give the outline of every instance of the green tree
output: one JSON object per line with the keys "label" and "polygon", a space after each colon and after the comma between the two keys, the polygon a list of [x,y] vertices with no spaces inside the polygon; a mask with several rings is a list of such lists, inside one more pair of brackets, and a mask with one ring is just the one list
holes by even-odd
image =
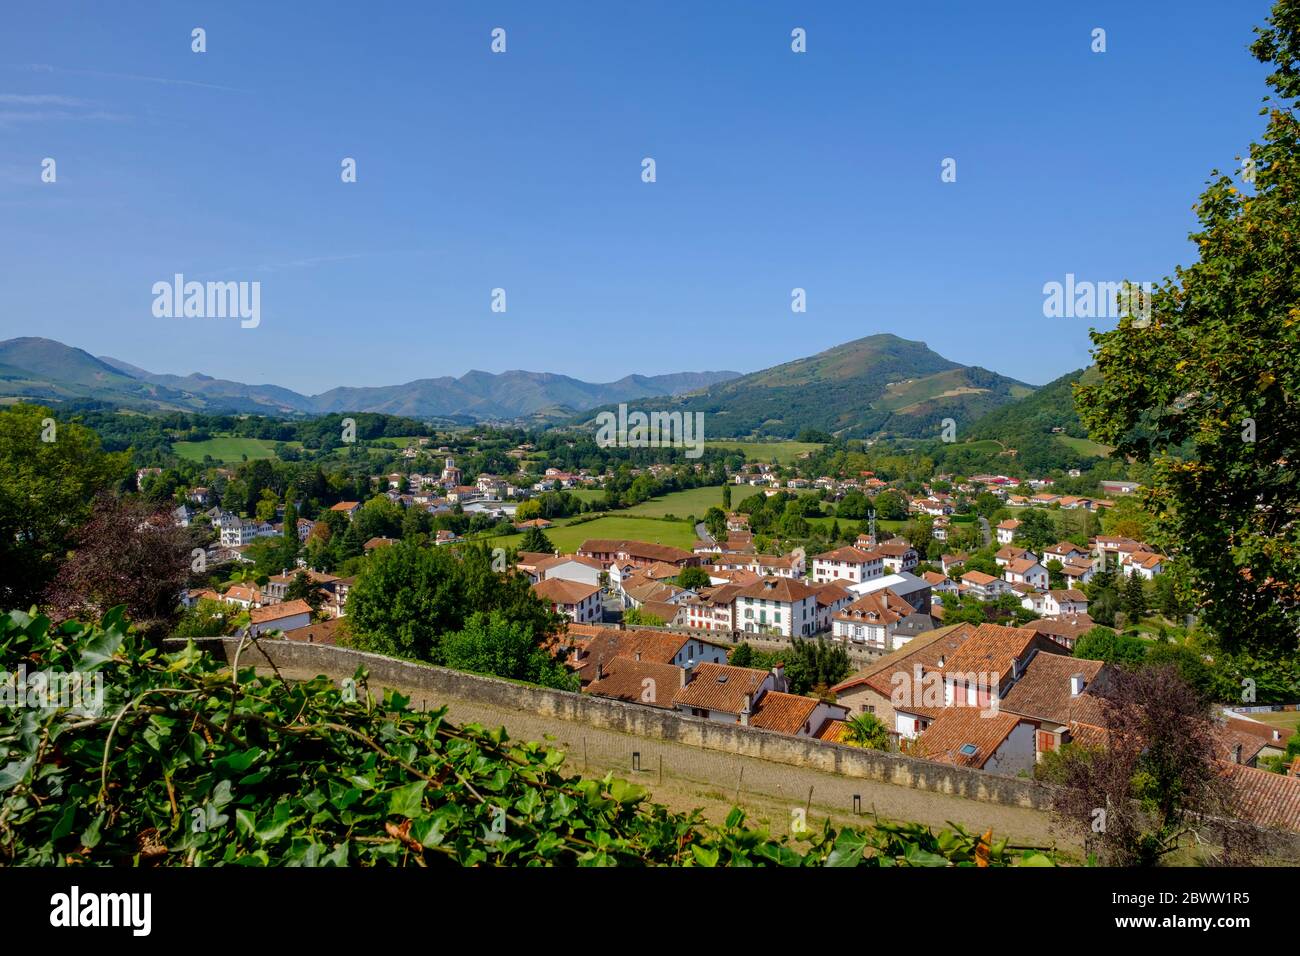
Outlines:
{"label": "green tree", "polygon": [[715,507],[710,507],[705,514],[704,521],[707,532],[716,540],[725,540],[727,536],[727,522],[725,513],[722,509]]}
{"label": "green tree", "polygon": [[525,552],[553,554],[556,549],[542,529],[532,525],[524,534],[518,550]]}
{"label": "green tree", "polygon": [[441,635],[462,629],[467,618],[474,613],[497,610],[519,624],[529,625],[539,640],[558,629],[559,619],[534,596],[526,578],[518,574],[498,574],[491,569],[491,553],[485,548],[466,548],[456,554],[451,547],[425,548],[403,541],[375,552],[364,565],[349,593],[348,615],[351,644],[363,650],[439,663]]}
{"label": "green tree", "polygon": [[676,577],[676,584],[681,588],[695,590],[711,586],[711,580],[709,574],[701,568],[695,567],[686,567]]}
{"label": "green tree", "polygon": [[1240,188],[1230,176],[1214,171],[1196,207],[1200,227],[1192,234],[1200,259],[1154,290],[1148,312],[1121,320],[1115,330],[1092,333],[1100,380],[1076,386],[1077,405],[1090,437],[1151,468],[1143,500],[1153,518],[1155,544],[1178,550],[1186,561],[1204,620],[1228,646],[1295,647],[1300,629],[1300,487],[1295,480],[1296,436],[1300,431],[1300,213],[1300,124],[1295,101],[1300,94],[1300,1],[1276,0],[1266,26],[1259,29],[1250,52],[1273,70],[1266,78],[1275,95],[1260,112],[1268,118],[1261,142],[1251,144]]}
{"label": "green tree", "polygon": [[1133,665],[1142,663],[1146,659],[1148,644],[1140,638],[1119,634],[1109,628],[1097,626],[1082,634],[1076,642],[1073,651],[1073,656],[1080,659],[1100,660],[1113,664],[1124,664]]}
{"label": "green tree", "polygon": [[664,620],[639,608],[629,608],[623,612],[622,621],[625,625],[634,626],[664,626]]}
{"label": "green tree", "polygon": [[319,588],[311,579],[305,570],[299,570],[294,576],[286,588],[285,595],[285,600],[304,600],[309,606],[314,614],[318,612],[323,602],[323,598]]}
{"label": "green tree", "polygon": [[892,749],[890,735],[886,727],[874,714],[862,713],[849,718],[844,736],[844,742],[855,746],[877,750],[888,751]]}
{"label": "green tree", "polygon": [[1020,518],[1020,524],[1015,533],[1015,540],[1019,545],[1039,554],[1045,548],[1057,542],[1057,530],[1051,514],[1044,508],[1026,508]]}
{"label": "green tree", "polygon": [[0,412],[0,569],[0,608],[27,608],[37,603],[63,561],[79,525],[88,517],[95,494],[112,489],[129,474],[129,453],[104,453],[98,435],[78,423],[57,421],[54,411],[43,406],[19,404]]}
{"label": "green tree", "polygon": [[1145,589],[1142,576],[1135,572],[1129,574],[1125,583],[1123,598],[1123,607],[1127,620],[1130,625],[1138,623],[1148,612],[1148,607]]}
{"label": "green tree", "polygon": [[441,659],[445,666],[461,670],[526,681],[539,685],[574,691],[578,691],[578,677],[540,646],[530,624],[508,620],[499,610],[487,614],[476,612],[470,616],[461,630],[445,634],[441,640]]}
{"label": "green tree", "polygon": [[723,508],[729,511],[732,505],[732,492],[730,484],[724,484],[722,490],[722,504]]}

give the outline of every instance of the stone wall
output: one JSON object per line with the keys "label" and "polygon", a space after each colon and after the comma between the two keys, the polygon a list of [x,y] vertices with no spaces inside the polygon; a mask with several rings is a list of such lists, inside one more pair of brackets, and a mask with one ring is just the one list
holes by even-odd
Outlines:
{"label": "stone wall", "polygon": [[[761,729],[725,724],[631,703],[527,685],[327,645],[279,640],[264,640],[244,646],[240,666],[266,666],[268,661],[282,669],[321,673],[337,680],[350,676],[363,664],[369,672],[372,691],[388,686],[427,696],[432,705],[441,697],[472,700],[633,735],[833,773],[983,801],[1042,810],[1048,807],[1050,790],[1031,780],[1001,776],[901,755],[785,735]],[[239,643],[237,638],[196,640],[198,647],[232,660]]]}

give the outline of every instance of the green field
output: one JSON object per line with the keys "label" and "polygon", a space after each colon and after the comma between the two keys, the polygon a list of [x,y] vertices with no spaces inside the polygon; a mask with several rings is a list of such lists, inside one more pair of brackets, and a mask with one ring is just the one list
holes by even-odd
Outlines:
{"label": "green field", "polygon": [[[860,525],[866,525],[866,519],[836,518],[832,516],[822,516],[824,517],[810,518],[806,519],[810,526],[821,528],[828,531],[832,523],[838,519],[841,531],[845,535]],[[900,533],[907,525],[908,521],[877,519],[877,531],[881,533]]]}
{"label": "green field", "polygon": [[[659,517],[670,515],[684,519],[692,515],[701,521],[710,506],[722,508],[722,486],[705,486],[667,494],[621,511],[620,514]],[[732,510],[746,498],[765,490],[754,487],[732,485]],[[801,495],[813,494],[808,489],[797,492]]]}
{"label": "green field", "polygon": [[1273,712],[1260,712],[1249,714],[1249,717],[1293,733],[1300,731],[1300,711],[1275,711]]}
{"label": "green field", "polygon": [[770,464],[774,458],[780,464],[785,465],[794,461],[802,454],[820,449],[822,445],[818,443],[799,442],[795,441],[765,442],[715,440],[705,442],[707,448],[740,449],[748,460]]}
{"label": "green field", "polygon": [[1061,443],[1080,454],[1093,457],[1107,457],[1112,452],[1111,448],[1086,438],[1079,438],[1058,433],[1055,438]]}
{"label": "green field", "polygon": [[[271,458],[275,457],[274,442],[261,439],[228,436],[212,438],[201,442],[172,442],[173,453],[182,459],[199,462],[207,455],[218,461],[231,462],[242,461],[245,456],[250,460]],[[301,442],[286,442],[287,446],[301,447]]]}
{"label": "green field", "polygon": [[[635,540],[672,546],[691,551],[696,537],[693,527],[685,521],[665,521],[619,515],[604,517],[574,525],[559,524],[543,531],[556,548],[565,553],[574,552],[586,539],[595,538]],[[522,539],[522,535],[506,535],[484,539],[489,547],[518,547]]]}
{"label": "green field", "polygon": [[967,442],[956,447],[978,454],[997,454],[1004,450],[1002,445],[995,440],[989,439]]}

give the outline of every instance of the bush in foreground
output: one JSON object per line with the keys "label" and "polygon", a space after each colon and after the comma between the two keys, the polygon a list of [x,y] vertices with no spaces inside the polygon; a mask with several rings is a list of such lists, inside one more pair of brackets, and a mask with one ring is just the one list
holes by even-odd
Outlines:
{"label": "bush in foreground", "polygon": [[509,741],[503,729],[451,725],[442,711],[415,712],[403,696],[389,692],[377,703],[367,691],[364,670],[341,688],[325,677],[294,683],[238,666],[257,654],[246,647],[235,670],[189,646],[174,654],[162,654],[129,629],[116,608],[98,624],[67,622],[54,630],[46,618],[16,612],[0,617],[0,665],[7,673],[80,675],[86,688],[102,678],[101,705],[43,707],[30,687],[20,707],[0,706],[0,864],[21,865],[768,865],[967,866],[1052,865],[1040,852],[1019,853],[957,827],[936,834],[921,825],[879,823],[856,829],[823,828],[795,841],[746,826],[743,812],[734,809],[721,827],[650,803],[642,789],[610,775],[598,781],[563,775],[564,754],[541,744]]}

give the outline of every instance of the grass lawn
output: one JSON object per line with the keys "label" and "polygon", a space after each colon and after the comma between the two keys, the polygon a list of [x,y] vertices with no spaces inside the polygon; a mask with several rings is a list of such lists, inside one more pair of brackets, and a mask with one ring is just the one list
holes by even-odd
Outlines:
{"label": "grass lawn", "polygon": [[[400,449],[418,440],[413,436],[398,436],[396,437],[384,437],[371,440],[376,444],[380,444]],[[434,449],[432,445],[425,449],[431,452]]]}
{"label": "grass lawn", "polygon": [[[621,514],[602,517],[592,521],[575,524],[559,524],[543,531],[555,547],[566,553],[574,552],[586,539],[593,538],[634,540],[671,546],[690,551],[696,538],[693,526],[684,521],[667,521],[630,517]],[[491,547],[518,547],[523,535],[506,535],[483,540]]]}
{"label": "grass lawn", "polygon": [[795,441],[765,442],[715,440],[705,442],[707,448],[740,449],[748,460],[765,463],[769,463],[775,458],[779,464],[785,465],[794,461],[802,454],[820,449],[822,445],[818,443],[799,442]]}
{"label": "grass lawn", "polygon": [[988,439],[964,443],[956,447],[979,454],[998,454],[1003,450],[1003,446],[995,440]]}
{"label": "grass lawn", "polygon": [[[226,436],[213,438],[202,442],[172,442],[172,449],[177,456],[183,459],[199,462],[209,455],[214,459],[227,462],[241,462],[245,456],[250,460],[270,458],[275,457],[274,442],[261,439]],[[301,447],[301,442],[287,442],[287,446]]]}
{"label": "grass lawn", "polygon": [[[722,486],[706,486],[672,493],[647,501],[628,509],[621,510],[619,514],[658,517],[669,515],[684,519],[693,514],[701,521],[710,506],[722,507]],[[748,497],[763,493],[763,489],[749,486],[731,485],[732,495],[732,510]],[[814,494],[809,489],[799,490],[800,495]]]}
{"label": "grass lawn", "polygon": [[1293,733],[1300,731],[1300,711],[1276,711],[1274,712],[1260,712],[1243,715]]}
{"label": "grass lawn", "polygon": [[1079,438],[1062,434],[1055,435],[1059,442],[1063,444],[1082,455],[1096,457],[1107,457],[1112,451],[1111,447],[1103,445],[1086,438]]}

